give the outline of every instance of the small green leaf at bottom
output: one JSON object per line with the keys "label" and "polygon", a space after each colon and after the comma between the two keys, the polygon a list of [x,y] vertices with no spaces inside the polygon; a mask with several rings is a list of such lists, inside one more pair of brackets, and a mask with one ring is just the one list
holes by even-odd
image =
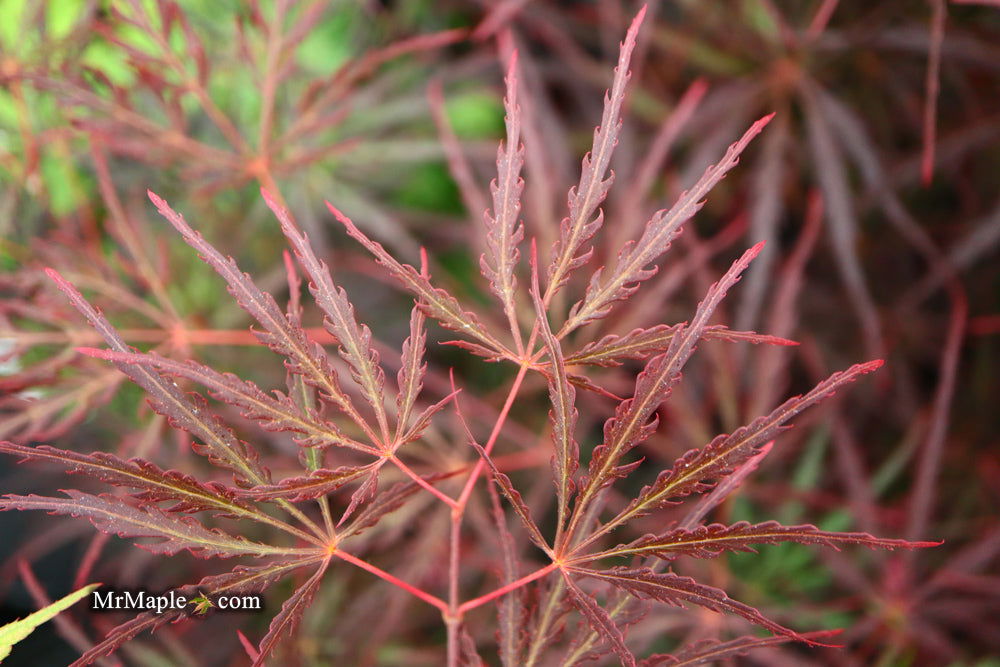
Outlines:
{"label": "small green leaf at bottom", "polygon": [[35,612],[26,617],[0,627],[0,661],[8,657],[14,645],[28,637],[37,627],[53,618],[58,614],[88,595],[99,587],[101,583],[94,583],[86,586]]}

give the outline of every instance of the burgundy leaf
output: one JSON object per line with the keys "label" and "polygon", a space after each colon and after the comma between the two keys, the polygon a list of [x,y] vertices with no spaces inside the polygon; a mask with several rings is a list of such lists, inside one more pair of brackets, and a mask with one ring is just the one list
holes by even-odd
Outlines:
{"label": "burgundy leaf", "polygon": [[[526,664],[536,664],[547,649],[560,639],[560,635],[565,624],[564,619],[573,609],[572,604],[567,604],[566,595],[566,583],[564,577],[547,577],[538,582],[538,601],[532,604],[531,613],[528,617],[525,657]],[[603,638],[599,634],[595,641],[601,642]],[[590,628],[590,624],[585,621],[581,624]]]}
{"label": "burgundy leaf", "polygon": [[708,513],[723,502],[742,485],[743,481],[757,469],[759,465],[770,452],[773,447],[774,441],[770,441],[757,449],[756,453],[749,458],[736,468],[707,494],[702,496],[698,502],[690,509],[678,527],[690,529],[700,524]]}
{"label": "burgundy leaf", "polygon": [[291,371],[304,376],[308,382],[321,391],[321,397],[337,406],[363,428],[368,426],[339,384],[337,375],[323,349],[308,338],[303,330],[281,310],[272,296],[255,285],[249,275],[241,271],[233,259],[224,256],[188,225],[182,216],[171,209],[168,204],[152,192],[148,192],[149,197],[159,211],[182,235],[187,243],[198,251],[203,260],[219,273],[227,282],[229,291],[243,309],[258,321],[265,331],[256,334],[260,340],[277,353],[286,357],[286,365]]}
{"label": "burgundy leaf", "polygon": [[201,557],[229,557],[243,555],[261,556],[316,551],[274,546],[252,542],[240,536],[231,536],[217,529],[207,528],[189,516],[174,516],[154,505],[133,506],[120,497],[108,495],[95,496],[70,489],[63,491],[68,498],[46,497],[34,495],[22,496],[9,494],[0,499],[0,510],[45,510],[52,514],[69,515],[88,518],[100,531],[126,538],[158,537],[158,542],[137,544],[143,549],[160,554],[174,554],[185,549]]}
{"label": "burgundy leaf", "polygon": [[629,67],[632,53],[635,47],[639,28],[646,13],[644,5],[633,20],[620,49],[619,58],[611,88],[606,92],[601,124],[595,129],[592,150],[584,156],[579,184],[569,190],[567,201],[570,215],[560,223],[560,232],[552,252],[546,295],[548,299],[563,286],[572,271],[588,261],[593,251],[587,244],[603,224],[603,212],[598,209],[607,195],[614,178],[613,173],[605,179],[618,138],[621,126],[621,112],[624,101],[626,85],[630,77]]}
{"label": "burgundy leaf", "polygon": [[874,549],[916,548],[938,546],[936,542],[913,542],[897,539],[878,538],[866,533],[855,533],[823,531],[812,525],[783,526],[774,520],[758,524],[740,522],[730,525],[712,524],[691,529],[676,528],[659,535],[647,535],[632,542],[587,557],[587,561],[608,557],[655,556],[669,561],[683,555],[698,558],[711,558],[726,552],[755,552],[754,544],[776,544],[788,542],[822,545],[838,549],[840,544],[859,544]]}
{"label": "burgundy leaf", "polygon": [[367,467],[363,474],[367,475],[364,481],[352,495],[348,505],[338,522],[338,527],[346,521],[354,512],[358,507],[373,500],[376,496],[379,480],[379,475],[384,459],[374,464]]}
{"label": "burgundy leaf", "polygon": [[355,226],[353,222],[327,201],[327,206],[334,215],[345,227],[349,235],[365,246],[382,266],[386,268],[401,285],[416,297],[420,306],[428,316],[439,321],[446,328],[473,337],[494,356],[514,357],[482,324],[475,314],[465,310],[455,298],[443,289],[434,287],[428,278],[409,265],[402,264],[394,258],[378,243],[368,238]]}
{"label": "burgundy leaf", "polygon": [[151,632],[170,622],[176,622],[184,616],[184,611],[171,609],[161,614],[150,612],[143,613],[113,628],[104,640],[92,647],[70,665],[70,667],[84,667],[112,654],[123,644],[140,634],[147,631]]}
{"label": "burgundy leaf", "polygon": [[497,362],[510,357],[494,350],[478,344],[463,340],[450,340],[441,342],[438,344],[456,347],[467,351],[475,355],[482,357],[489,362]]}
{"label": "burgundy leaf", "polygon": [[419,439],[430,424],[432,419],[435,415],[446,407],[448,403],[452,401],[458,392],[456,391],[437,402],[428,406],[420,412],[409,427],[399,436],[394,444],[393,451],[398,450],[401,446]]}
{"label": "burgundy leaf", "polygon": [[[620,366],[627,359],[643,360],[655,354],[664,352],[669,346],[670,342],[677,333],[680,325],[661,325],[647,329],[636,329],[625,335],[608,335],[599,340],[587,344],[577,352],[565,357],[568,365],[585,364],[612,367]],[[786,346],[797,345],[795,341],[774,336],[758,334],[752,331],[741,331],[731,330],[722,325],[706,326],[702,336],[706,340],[717,340]]]}
{"label": "burgundy leaf", "polygon": [[182,590],[195,591],[202,591],[207,594],[238,593],[249,593],[263,591],[297,569],[323,561],[328,557],[325,552],[314,552],[291,559],[286,558],[262,564],[236,566],[231,572],[205,577],[195,585],[186,587]]}
{"label": "burgundy leaf", "polygon": [[719,340],[733,342],[747,342],[753,344],[763,344],[779,346],[797,346],[800,344],[796,341],[777,336],[765,334],[760,334],[754,331],[745,331],[728,329],[727,327],[719,325],[714,327],[708,327],[703,337],[710,340]]}
{"label": "burgundy leaf", "polygon": [[531,292],[536,314],[536,322],[550,360],[549,398],[552,408],[549,413],[552,429],[555,454],[552,461],[552,467],[557,499],[557,530],[561,538],[569,508],[570,499],[575,489],[574,476],[578,468],[579,448],[575,435],[578,413],[575,405],[576,393],[568,379],[560,343],[551,330],[539,286],[535,248],[533,243],[531,260],[532,268],[532,283]]}
{"label": "burgundy leaf", "polygon": [[621,250],[614,268],[605,275],[604,270],[598,270],[591,279],[584,299],[575,305],[561,331],[563,335],[590,321],[606,316],[616,302],[626,299],[638,289],[639,284],[656,273],[656,269],[646,268],[669,249],[672,241],[679,233],[683,224],[701,208],[704,196],[737,164],[739,155],[775,114],[771,114],[755,122],[741,139],[732,145],[719,163],[708,169],[697,183],[689,190],[683,193],[671,209],[658,211],[648,223],[640,239],[629,243]]}
{"label": "burgundy leaf", "polygon": [[286,478],[275,484],[254,487],[241,491],[242,495],[261,501],[284,499],[294,503],[318,498],[329,494],[342,486],[363,476],[371,471],[373,464],[361,466],[344,466],[333,470],[321,468],[311,471],[308,475]]}
{"label": "burgundy leaf", "polygon": [[[703,640],[687,645],[673,655],[661,654],[652,655],[639,663],[639,667],[692,667],[709,663],[718,664],[716,661],[743,655],[754,649],[781,645],[795,639],[785,636],[778,635],[767,637],[745,636],[724,642],[713,639]],[[802,633],[801,636],[810,640],[826,638],[838,634],[839,630]]]}
{"label": "burgundy leaf", "polygon": [[372,345],[372,336],[368,327],[357,322],[353,307],[344,289],[334,284],[328,266],[317,258],[306,236],[297,228],[288,211],[277,203],[266,190],[262,189],[262,194],[268,206],[278,219],[285,235],[292,245],[297,257],[310,279],[309,288],[317,304],[325,315],[324,322],[326,328],[339,342],[341,355],[350,367],[353,378],[361,388],[366,400],[373,407],[384,440],[389,439],[389,425],[384,403],[384,373],[379,364],[379,355]]}
{"label": "burgundy leaf", "polygon": [[[518,667],[522,664],[521,655],[524,637],[522,629],[527,621],[527,608],[525,604],[525,588],[520,588],[512,591],[497,602],[497,615],[498,625],[497,636],[499,656],[503,667]],[[502,569],[501,583],[506,586],[519,578],[520,570],[516,543],[510,529],[496,488],[491,484],[488,489],[491,506],[491,514],[497,533],[497,540],[500,545]]]}
{"label": "burgundy leaf", "polygon": [[540,530],[530,515],[530,510],[520,494],[513,485],[508,476],[499,471],[492,459],[481,446],[473,442],[471,444],[490,468],[494,482],[513,507],[523,526],[527,529],[529,537],[538,547],[547,553],[551,551]]}
{"label": "burgundy leaf", "polygon": [[[569,601],[586,619],[593,631],[605,639],[621,660],[623,665],[634,667],[636,663],[635,657],[625,644],[624,635],[609,615],[597,602],[594,598],[580,588],[565,569],[562,575],[566,584]],[[580,574],[586,574],[586,570],[573,570],[573,572]]]}
{"label": "burgundy leaf", "polygon": [[460,648],[459,663],[461,667],[487,667],[487,664],[478,653],[475,640],[469,632],[464,622],[459,629]]}
{"label": "burgundy leaf", "polygon": [[231,373],[220,372],[192,360],[178,361],[160,356],[154,352],[143,354],[127,353],[89,348],[77,348],[80,353],[118,363],[154,367],[166,374],[189,379],[206,387],[214,398],[240,408],[242,416],[256,421],[268,431],[289,431],[303,435],[296,440],[302,445],[312,447],[341,446],[373,454],[379,453],[373,447],[357,442],[343,434],[336,425],[323,419],[313,410],[303,411],[287,396],[276,391],[273,397],[268,395],[252,382],[242,379]]}
{"label": "burgundy leaf", "polygon": [[[567,379],[574,386],[584,390],[589,391],[619,403],[625,399],[596,384],[586,376],[572,373],[567,373]],[[539,370],[548,378],[551,376],[544,367]]]}
{"label": "burgundy leaf", "polygon": [[756,609],[730,598],[720,589],[698,583],[693,579],[669,573],[657,573],[649,568],[614,568],[604,571],[575,568],[568,568],[570,572],[582,576],[594,578],[611,584],[641,599],[650,599],[672,605],[679,606],[690,603],[721,613],[726,612],[738,615],[777,634],[814,644],[803,636],[765,617]]}
{"label": "burgundy leaf", "polygon": [[261,667],[264,662],[282,641],[292,637],[306,610],[309,606],[318,589],[329,563],[328,557],[322,563],[315,573],[286,600],[280,611],[273,619],[265,636],[261,641],[258,648],[258,656],[252,667]]}
{"label": "burgundy leaf", "polygon": [[394,440],[398,442],[409,427],[410,417],[417,398],[422,390],[422,383],[427,367],[424,357],[426,347],[425,316],[418,306],[411,310],[409,337],[404,341],[401,352],[401,364],[397,376],[398,393],[397,398],[397,427]]}
{"label": "burgundy leaf", "polygon": [[[187,431],[205,444],[195,448],[198,452],[206,455],[213,463],[234,470],[237,482],[244,484],[262,484],[269,482],[269,472],[260,465],[256,452],[245,443],[237,439],[231,430],[222,425],[216,417],[207,413],[198,395],[185,395],[174,382],[144,367],[120,363],[116,363],[117,368],[145,390],[154,409],[166,417],[174,427]],[[117,352],[133,352],[110,323],[98,310],[85,300],[75,288],[52,269],[46,269],[47,274],[69,298],[73,305],[82,313],[104,338],[110,347]]]}
{"label": "burgundy leaf", "polygon": [[524,149],[520,142],[521,112],[517,97],[517,56],[516,51],[511,58],[506,78],[505,117],[507,135],[506,142],[499,146],[497,154],[497,178],[491,182],[492,210],[484,213],[487,251],[480,259],[481,270],[500,302],[509,321],[513,335],[519,340],[520,334],[517,320],[515,299],[516,279],[515,271],[519,260],[518,244],[523,240],[524,231],[518,217],[521,209],[520,198],[525,184],[520,174],[524,161]]}
{"label": "burgundy leaf", "polygon": [[211,511],[237,516],[255,516],[257,512],[234,494],[234,490],[215,482],[201,483],[189,475],[176,471],[164,471],[153,463],[137,458],[125,460],[113,454],[102,452],[86,454],[42,445],[31,447],[8,442],[0,442],[0,452],[20,457],[24,460],[55,463],[71,474],[86,474],[112,485],[139,490],[131,495],[136,499],[148,502],[170,501],[174,503],[168,510],[173,513]]}
{"label": "burgundy leaf", "polygon": [[[604,606],[608,615],[624,634],[626,629],[645,618],[651,606],[649,601],[637,599],[618,589],[611,589]],[[613,649],[609,646],[603,646],[602,638],[589,625],[579,627],[577,635],[571,643],[564,659],[560,662],[561,667],[570,667],[600,659]]]}
{"label": "burgundy leaf", "polygon": [[590,476],[582,493],[576,510],[578,515],[599,490],[630,470],[619,468],[620,460],[628,451],[647,438],[656,427],[655,412],[659,406],[669,395],[681,376],[681,370],[692,354],[715,309],[749,264],[762,248],[762,244],[757,244],[736,261],[723,277],[709,289],[708,293],[698,307],[690,325],[680,325],[666,352],[651,359],[638,377],[634,396],[618,405],[614,418],[607,420],[604,427],[604,442],[595,449],[590,464]]}
{"label": "burgundy leaf", "polygon": [[877,360],[853,366],[847,370],[833,374],[805,395],[793,397],[766,417],[762,417],[728,435],[720,435],[704,448],[692,450],[677,460],[672,468],[661,473],[654,483],[644,488],[634,501],[601,529],[602,534],[631,519],[692,493],[708,491],[722,478],[726,476],[755,454],[763,446],[786,428],[785,423],[810,406],[833,394],[843,386],[880,367],[884,362]]}

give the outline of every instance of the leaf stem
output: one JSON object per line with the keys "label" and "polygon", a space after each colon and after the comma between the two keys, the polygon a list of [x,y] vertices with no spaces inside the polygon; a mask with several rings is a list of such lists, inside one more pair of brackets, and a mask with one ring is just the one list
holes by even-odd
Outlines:
{"label": "leaf stem", "polygon": [[460,639],[459,630],[461,626],[460,621],[456,618],[445,615],[445,623],[447,631],[447,654],[446,663],[447,667],[459,667],[460,661]]}
{"label": "leaf stem", "polygon": [[457,516],[453,513],[453,520],[451,524],[449,547],[449,601],[450,615],[454,616],[458,616],[459,603],[458,593],[459,575],[461,524],[461,515],[457,515],[458,520],[454,520]]}
{"label": "leaf stem", "polygon": [[[485,453],[490,454],[497,440],[516,397],[529,367],[529,363],[522,363],[511,387],[504,405],[499,415],[488,440],[484,447]],[[481,458],[474,467],[459,497],[458,502],[459,507],[463,511],[466,504],[478,479],[486,465]]]}
{"label": "leaf stem", "polygon": [[333,555],[360,568],[365,570],[386,581],[410,593],[425,602],[447,613],[449,608],[446,602],[435,596],[402,580],[387,572],[369,563],[341,550],[337,549],[333,553]]}
{"label": "leaf stem", "polygon": [[537,570],[534,572],[499,588],[489,593],[466,602],[460,605],[458,609],[459,613],[463,614],[468,611],[509,593],[547,575],[559,567],[559,563],[553,562],[546,566]]}
{"label": "leaf stem", "polygon": [[386,458],[393,463],[404,473],[420,486],[454,509],[459,505],[454,499],[436,488],[424,479],[417,473],[407,466],[404,462],[394,455],[391,455]]}
{"label": "leaf stem", "polygon": [[[484,459],[480,458],[475,464],[457,501],[452,501],[449,552],[449,603],[442,610],[442,616],[447,629],[447,667],[457,667],[459,659],[459,633],[464,605],[459,605],[459,586],[461,526],[467,504],[476,483],[486,465]],[[530,364],[526,360],[521,365],[484,449],[488,455],[497,441],[529,368]]]}

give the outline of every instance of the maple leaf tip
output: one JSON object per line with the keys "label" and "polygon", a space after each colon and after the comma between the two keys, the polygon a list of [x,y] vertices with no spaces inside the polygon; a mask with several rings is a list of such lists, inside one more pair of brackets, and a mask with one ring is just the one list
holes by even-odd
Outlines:
{"label": "maple leaf tip", "polygon": [[943,545],[945,542],[945,540],[940,540],[938,541],[919,541],[911,542],[908,546],[912,548],[934,548]]}
{"label": "maple leaf tip", "polygon": [[237,630],[238,638],[244,650],[250,659],[254,661],[258,660],[259,656],[259,652],[246,636],[239,630]]}
{"label": "maple leaf tip", "polygon": [[629,29],[637,28],[642,22],[648,9],[648,3],[644,3],[638,12],[633,20],[632,27]]}
{"label": "maple leaf tip", "polygon": [[266,205],[280,218],[281,214],[285,212],[285,208],[278,200],[273,193],[266,188],[262,186],[260,190],[261,195],[265,201]]}
{"label": "maple leaf tip", "polygon": [[925,149],[921,165],[921,186],[927,188],[932,184],[934,173],[933,148],[931,147],[929,151]]}
{"label": "maple leaf tip", "polygon": [[744,255],[740,258],[739,262],[744,264],[744,267],[754,260],[762,251],[766,245],[766,241],[760,241],[745,251]]}
{"label": "maple leaf tip", "polygon": [[[805,634],[793,633],[793,638],[803,642],[812,647],[825,648],[843,648],[845,645],[839,644],[825,643],[813,640]],[[816,636],[831,636],[842,632],[841,628],[832,631],[828,631],[821,634],[819,633],[808,633],[809,635]]]}
{"label": "maple leaf tip", "polygon": [[77,291],[74,286],[59,273],[56,269],[49,267],[45,267],[44,270],[46,274],[52,281],[56,283],[57,287],[71,298],[77,293]]}
{"label": "maple leaf tip", "polygon": [[420,274],[425,277],[429,278],[429,263],[427,250],[425,246],[420,246]]}
{"label": "maple leaf tip", "polygon": [[324,200],[324,202],[331,213],[344,225],[350,229],[357,229],[353,222],[349,218],[330,202],[328,200]]}

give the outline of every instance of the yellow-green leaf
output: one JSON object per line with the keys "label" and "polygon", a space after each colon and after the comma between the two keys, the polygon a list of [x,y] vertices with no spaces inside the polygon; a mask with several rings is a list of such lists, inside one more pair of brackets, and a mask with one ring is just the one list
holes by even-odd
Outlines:
{"label": "yellow-green leaf", "polygon": [[60,613],[91,593],[99,587],[101,583],[95,583],[86,586],[37,611],[22,619],[17,620],[0,627],[0,661],[6,658],[10,653],[13,646],[27,637],[40,625],[50,620]]}

